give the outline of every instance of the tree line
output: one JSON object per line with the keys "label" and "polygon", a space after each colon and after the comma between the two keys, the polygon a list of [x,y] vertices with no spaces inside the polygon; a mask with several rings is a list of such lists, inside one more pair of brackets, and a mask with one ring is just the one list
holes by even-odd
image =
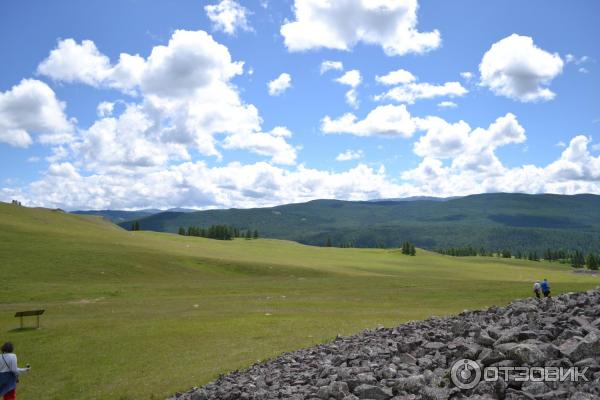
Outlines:
{"label": "tree line", "polygon": [[540,257],[536,251],[524,252],[518,251],[514,253],[507,249],[496,251],[487,251],[483,248],[477,250],[470,246],[465,247],[455,247],[444,249],[438,249],[437,252],[441,254],[458,257],[475,256],[481,256],[505,258],[525,259],[531,261],[540,261],[542,260],[551,262],[570,263],[573,268],[582,268],[586,267],[591,270],[596,270],[600,269],[600,255],[590,253],[586,255],[582,252],[578,250],[574,251],[558,250],[547,249]]}
{"label": "tree line", "polygon": [[[415,256],[416,254],[416,250],[415,245],[407,241],[402,243],[401,249],[401,253],[406,255]],[[352,241],[339,244],[339,245],[334,246],[332,241],[330,237],[327,237],[324,247],[328,247],[351,248],[355,248],[355,242]],[[386,248],[385,246],[381,245],[377,245],[377,248]]]}
{"label": "tree line", "polygon": [[179,235],[201,237],[220,240],[231,240],[234,238],[259,239],[259,235],[258,230],[254,230],[248,229],[244,231],[238,228],[226,225],[212,225],[207,228],[195,226],[189,226],[187,229],[181,226],[178,231]]}

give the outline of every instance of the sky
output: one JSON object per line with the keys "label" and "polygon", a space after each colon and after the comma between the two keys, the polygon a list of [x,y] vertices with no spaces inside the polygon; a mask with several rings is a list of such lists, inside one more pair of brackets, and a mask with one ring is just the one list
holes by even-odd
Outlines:
{"label": "sky", "polygon": [[262,207],[325,198],[356,200],[418,196],[447,197],[489,192],[560,193],[600,193],[600,33],[598,1],[520,0],[420,0],[160,0],[0,0],[0,201],[20,200],[24,205],[67,209],[220,208]]}

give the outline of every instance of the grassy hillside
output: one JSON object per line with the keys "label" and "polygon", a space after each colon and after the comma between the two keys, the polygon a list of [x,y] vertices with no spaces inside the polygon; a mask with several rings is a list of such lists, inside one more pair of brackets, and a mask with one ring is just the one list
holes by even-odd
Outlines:
{"label": "grassy hillside", "polygon": [[499,193],[476,195],[443,201],[420,200],[414,201],[351,202],[331,200],[321,200],[305,203],[258,209],[248,209],[212,210],[186,214],[173,212],[162,213],[140,219],[142,229],[158,231],[176,232],[179,226],[208,226],[214,224],[228,224],[244,229],[258,229],[264,237],[294,240],[307,244],[323,245],[329,236],[335,245],[352,242],[361,247],[395,247],[407,239],[420,247],[432,250],[451,247],[473,246],[478,249],[483,247],[489,251],[508,249],[514,251],[537,251],[541,253],[548,248],[600,252],[600,196],[592,195],[535,195]]}
{"label": "grassy hillside", "polygon": [[[451,258],[419,250],[416,257],[404,256],[393,250],[316,248],[278,240],[217,241],[151,232],[127,232],[100,218],[67,214],[57,211],[24,208],[0,203],[0,266],[4,285],[0,295],[0,340],[14,341],[21,364],[28,362],[34,367],[32,373],[22,379],[19,389],[21,400],[54,399],[161,399],[174,392],[209,381],[224,372],[247,366],[257,360],[327,340],[338,334],[349,334],[378,324],[391,325],[432,315],[443,315],[494,304],[504,304],[516,297],[529,296],[532,280],[549,277],[556,292],[587,289],[597,285],[598,278],[573,274],[568,267],[523,261],[482,258]],[[18,331],[14,311],[45,307],[41,330]]]}

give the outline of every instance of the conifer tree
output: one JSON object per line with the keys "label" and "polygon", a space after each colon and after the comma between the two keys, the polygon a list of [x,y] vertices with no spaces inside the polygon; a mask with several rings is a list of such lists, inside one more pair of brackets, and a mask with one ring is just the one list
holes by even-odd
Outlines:
{"label": "conifer tree", "polygon": [[415,256],[416,254],[416,250],[414,245],[412,244],[410,244],[409,251],[410,256]]}

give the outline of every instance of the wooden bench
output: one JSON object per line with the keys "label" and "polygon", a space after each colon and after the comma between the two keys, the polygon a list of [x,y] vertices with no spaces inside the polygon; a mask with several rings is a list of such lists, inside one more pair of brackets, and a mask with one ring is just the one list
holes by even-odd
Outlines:
{"label": "wooden bench", "polygon": [[34,316],[38,317],[37,318],[37,329],[39,329],[40,325],[40,315],[41,315],[46,311],[42,309],[40,310],[21,311],[15,313],[15,317],[19,317],[20,319],[20,329],[24,329],[23,322],[23,317]]}

